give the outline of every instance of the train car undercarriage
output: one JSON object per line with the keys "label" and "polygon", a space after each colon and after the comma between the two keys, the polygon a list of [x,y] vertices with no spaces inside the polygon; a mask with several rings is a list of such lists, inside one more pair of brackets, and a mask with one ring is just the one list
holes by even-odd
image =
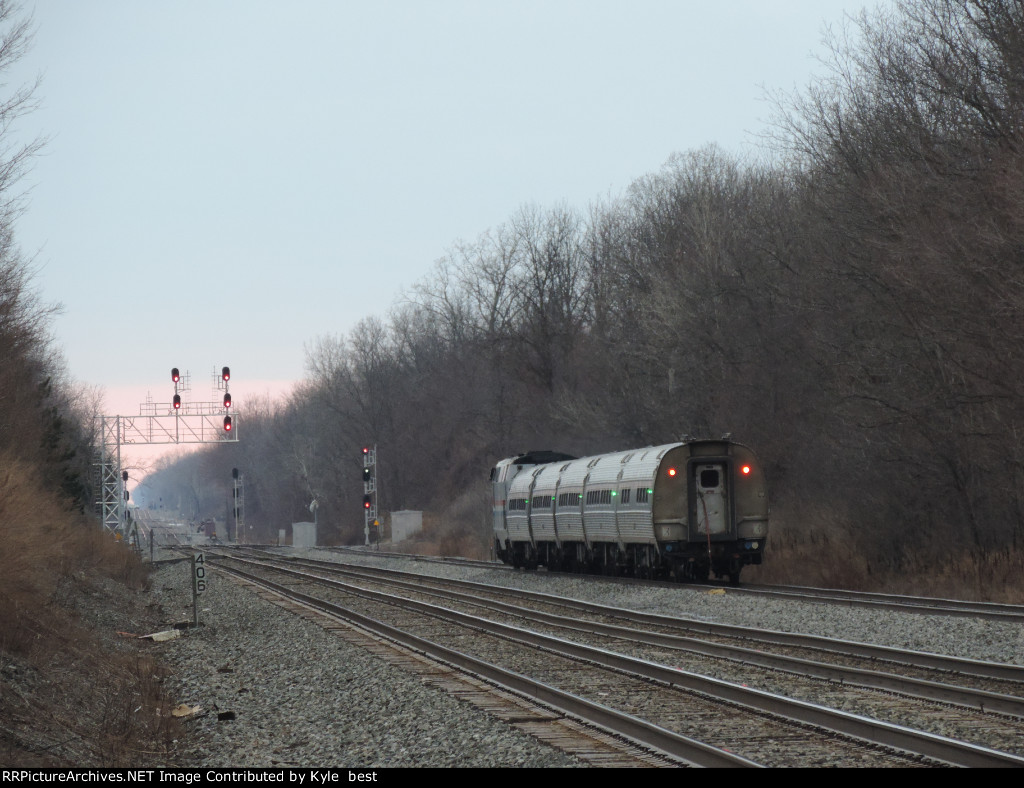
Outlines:
{"label": "train car undercarriage", "polygon": [[575,543],[560,546],[551,542],[542,542],[535,545],[528,542],[506,542],[503,547],[495,541],[497,559],[516,568],[534,570],[542,566],[551,571],[691,582],[707,582],[713,573],[716,579],[726,579],[733,585],[738,584],[742,566],[761,564],[761,553],[744,555],[744,542],[711,542],[709,555],[706,547],[696,550],[694,545],[683,542],[660,545],[627,545],[624,549],[614,543],[597,543],[590,545]]}

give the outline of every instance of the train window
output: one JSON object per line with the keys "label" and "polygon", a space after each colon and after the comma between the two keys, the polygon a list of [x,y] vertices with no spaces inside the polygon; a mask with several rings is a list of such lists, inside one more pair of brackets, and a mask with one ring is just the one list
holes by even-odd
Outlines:
{"label": "train window", "polygon": [[541,495],[543,496],[535,496],[532,501],[532,508],[536,509],[545,508],[550,508],[551,502],[551,498],[548,496]]}
{"label": "train window", "polygon": [[701,471],[700,476],[700,485],[704,488],[715,488],[719,486],[719,471],[716,469],[706,469]]}
{"label": "train window", "polygon": [[630,495],[631,491],[629,488],[621,490],[621,503],[626,504],[630,503]]}
{"label": "train window", "polygon": [[649,498],[649,490],[645,488],[638,488],[636,491],[636,503],[644,503],[648,502]]}

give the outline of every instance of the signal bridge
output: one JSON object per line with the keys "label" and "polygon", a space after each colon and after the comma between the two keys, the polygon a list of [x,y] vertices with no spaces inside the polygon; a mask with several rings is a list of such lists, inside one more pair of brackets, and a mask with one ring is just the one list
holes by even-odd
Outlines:
{"label": "signal bridge", "polygon": [[146,402],[140,405],[140,413],[136,416],[98,416],[100,441],[98,458],[100,499],[97,503],[104,527],[138,544],[137,525],[128,518],[126,503],[128,495],[125,485],[128,476],[127,471],[121,471],[121,445],[146,445],[238,442],[238,415],[231,412],[232,400],[228,392],[229,368],[223,367],[220,374],[214,373],[215,387],[224,392],[221,402],[183,402],[179,391],[189,391],[188,374],[181,376],[177,367],[172,370],[171,376],[175,391],[172,401],[167,403]]}
{"label": "signal bridge", "polygon": [[214,415],[223,417],[228,410],[222,402],[194,402],[182,401],[177,407],[171,402],[164,403],[148,402],[140,404],[140,417],[157,416]]}
{"label": "signal bridge", "polygon": [[103,441],[104,445],[111,446],[126,444],[146,445],[151,444],[188,444],[238,441],[238,415],[226,416],[222,407],[214,412],[212,403],[193,403],[197,412],[170,411],[161,415],[150,415],[101,417]]}

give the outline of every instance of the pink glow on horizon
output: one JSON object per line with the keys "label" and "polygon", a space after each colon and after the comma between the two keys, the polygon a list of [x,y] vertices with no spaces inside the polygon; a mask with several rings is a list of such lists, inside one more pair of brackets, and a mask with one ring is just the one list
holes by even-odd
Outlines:
{"label": "pink glow on horizon", "polygon": [[[148,397],[154,403],[170,403],[175,391],[174,386],[169,377],[166,386],[131,386],[103,387],[103,415],[114,415],[130,416],[139,414]],[[242,413],[248,398],[268,398],[272,401],[283,402],[300,383],[296,381],[233,379],[229,383],[229,389],[233,399],[232,408]],[[223,392],[215,389],[211,383],[196,384],[193,378],[190,392],[179,389],[183,402],[216,402],[220,400]]]}
{"label": "pink glow on horizon", "polygon": [[[104,388],[102,392],[102,413],[106,416],[138,416],[148,396],[150,401],[155,404],[170,403],[174,393],[174,386],[168,375],[167,386],[124,386]],[[242,426],[240,440],[244,440],[244,423],[247,401],[254,398],[263,399],[269,398],[271,402],[283,403],[300,383],[296,381],[235,379],[234,375],[228,385],[232,398],[232,413],[241,416]],[[129,491],[152,469],[156,461],[162,457],[189,453],[199,448],[198,444],[163,444],[150,446],[132,445],[121,445],[121,466],[129,471]],[[183,402],[220,402],[223,392],[214,388],[213,382],[204,380],[199,385],[193,376],[190,392],[179,389]]]}

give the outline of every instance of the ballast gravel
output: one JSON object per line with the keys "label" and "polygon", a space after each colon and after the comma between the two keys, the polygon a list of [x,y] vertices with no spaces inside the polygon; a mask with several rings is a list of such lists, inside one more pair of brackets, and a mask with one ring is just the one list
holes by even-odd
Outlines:
{"label": "ballast gravel", "polygon": [[[316,625],[290,613],[214,572],[201,599],[200,627],[187,630],[186,636],[156,644],[160,659],[173,672],[163,683],[166,696],[196,711],[181,720],[183,735],[175,744],[170,766],[182,768],[303,768],[572,767],[584,764],[468,704],[455,698]],[[166,611],[176,611],[175,621],[192,621],[190,565],[182,562],[157,571],[152,588]]]}
{"label": "ballast gravel", "polygon": [[[200,627],[188,629],[183,637],[156,644],[160,660],[172,670],[163,687],[169,699],[199,710],[183,720],[169,767],[477,767],[578,767],[586,764],[547,745],[331,633],[259,597],[255,592],[213,572],[200,602]],[[574,597],[631,609],[789,632],[799,632],[989,661],[1024,664],[1024,633],[1018,625],[971,618],[951,618],[790,601],[758,600],[745,595],[676,588],[654,588],[603,582],[598,578],[553,576],[422,562],[402,558],[281,548],[283,554],[327,560],[342,560]],[[155,572],[151,593],[169,623],[192,620],[190,563],[165,564]]]}

